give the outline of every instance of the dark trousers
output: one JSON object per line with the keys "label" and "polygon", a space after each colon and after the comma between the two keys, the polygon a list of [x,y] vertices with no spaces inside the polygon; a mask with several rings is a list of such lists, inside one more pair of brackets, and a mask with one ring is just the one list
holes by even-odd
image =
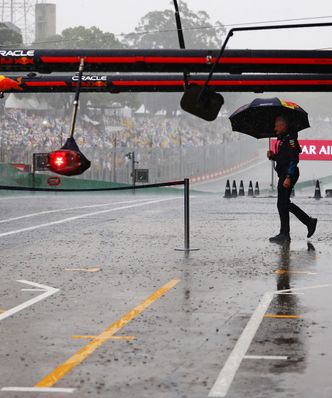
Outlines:
{"label": "dark trousers", "polygon": [[301,209],[293,203],[290,200],[291,193],[299,177],[299,172],[297,171],[296,175],[292,179],[292,183],[291,188],[287,189],[283,187],[283,183],[286,177],[287,176],[279,176],[278,187],[278,200],[277,205],[280,218],[280,222],[281,226],[280,231],[281,234],[289,235],[290,230],[289,221],[289,212],[295,215],[303,224],[308,225],[310,221],[310,217]]}

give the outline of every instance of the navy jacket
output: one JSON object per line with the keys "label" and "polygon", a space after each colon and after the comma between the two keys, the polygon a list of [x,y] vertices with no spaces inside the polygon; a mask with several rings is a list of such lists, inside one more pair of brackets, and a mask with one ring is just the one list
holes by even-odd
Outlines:
{"label": "navy jacket", "polygon": [[297,134],[288,134],[279,138],[278,138],[276,154],[272,158],[276,163],[275,169],[279,177],[294,177],[298,171],[297,167],[299,160],[299,155],[302,151],[297,139]]}

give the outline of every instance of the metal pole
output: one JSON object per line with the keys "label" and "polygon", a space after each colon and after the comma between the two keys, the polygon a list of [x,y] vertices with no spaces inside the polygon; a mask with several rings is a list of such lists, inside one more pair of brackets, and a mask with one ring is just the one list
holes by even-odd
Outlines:
{"label": "metal pole", "polygon": [[5,6],[5,2],[4,4],[5,0],[2,0],[2,11],[1,22],[4,22],[4,18]]}
{"label": "metal pole", "polygon": [[27,7],[26,0],[24,0],[24,5],[23,3],[24,9],[24,44],[27,45],[28,41],[27,24]]}
{"label": "metal pole", "polygon": [[191,251],[197,251],[200,249],[196,248],[190,248],[190,202],[189,198],[190,188],[190,182],[189,178],[185,178],[184,181],[184,248],[177,248],[174,250],[179,251],[183,251],[187,253]]}
{"label": "metal pole", "polygon": [[133,150],[132,155],[132,183],[134,190],[135,188],[136,177],[135,174],[135,153]]}
{"label": "metal pole", "polygon": [[112,174],[112,181],[115,182],[116,182],[117,177],[116,176],[116,164],[117,146],[117,140],[116,136],[113,140],[113,151]]}
{"label": "metal pole", "polygon": [[81,58],[80,62],[78,79],[77,84],[74,101],[74,108],[72,117],[70,133],[70,137],[73,138],[75,130],[76,121],[79,103],[79,99],[81,86],[83,73],[84,69],[84,58]]}
{"label": "metal pole", "polygon": [[[182,26],[179,9],[178,5],[177,0],[173,0],[174,5],[175,9],[175,16],[176,24],[178,35],[179,45],[181,49],[185,49],[185,43]],[[189,86],[189,85],[188,81],[190,77],[190,76],[189,72],[185,69],[183,74],[184,78],[184,83],[186,90]]]}
{"label": "metal pole", "polygon": [[33,153],[32,169],[32,173],[34,177],[34,175],[36,170],[36,155],[37,154]]}
{"label": "metal pole", "polygon": [[184,236],[184,244],[185,250],[189,250],[190,248],[190,213],[189,204],[190,206],[189,199],[189,179],[187,178],[185,179],[184,180]]}

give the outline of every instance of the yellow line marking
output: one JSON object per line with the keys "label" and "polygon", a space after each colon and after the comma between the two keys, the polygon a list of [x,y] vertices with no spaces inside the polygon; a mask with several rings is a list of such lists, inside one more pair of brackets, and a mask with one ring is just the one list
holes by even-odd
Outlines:
{"label": "yellow line marking", "polygon": [[279,269],[274,272],[278,275],[283,275],[288,273],[290,271]]}
{"label": "yellow line marking", "polygon": [[52,387],[69,372],[92,354],[108,340],[112,337],[132,320],[134,319],[157,300],[163,296],[177,284],[181,281],[180,280],[174,279],[167,283],[137,306],[115,322],[104,331],[85,346],[78,351],[66,361],[59,366],[35,385],[35,387]]}
{"label": "yellow line marking", "polygon": [[[128,341],[136,339],[136,337],[134,336],[113,336],[106,339],[107,340],[124,340]],[[90,339],[92,340],[97,339],[100,337],[98,336],[80,335],[75,335],[70,337],[73,339]]]}
{"label": "yellow line marking", "polygon": [[68,268],[64,270],[67,271],[73,271],[71,272],[77,271],[84,272],[93,273],[97,272],[101,270],[100,268],[90,268],[86,269],[76,268]]}
{"label": "yellow line marking", "polygon": [[265,318],[269,318],[284,319],[298,319],[301,317],[297,315],[283,315],[271,314],[267,314],[263,317]]}
{"label": "yellow line marking", "polygon": [[279,269],[275,271],[276,274],[281,275],[288,274],[286,273],[293,274],[299,274],[312,275],[316,275],[319,273],[315,273],[306,271],[291,271],[280,269]]}

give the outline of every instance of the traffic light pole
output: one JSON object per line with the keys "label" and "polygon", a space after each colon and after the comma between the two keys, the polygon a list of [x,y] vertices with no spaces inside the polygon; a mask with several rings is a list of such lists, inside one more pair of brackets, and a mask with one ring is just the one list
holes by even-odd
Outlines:
{"label": "traffic light pole", "polygon": [[131,159],[132,168],[131,166],[132,172],[131,170],[132,184],[132,188],[135,189],[136,185],[136,166],[135,168],[136,163],[140,163],[135,160],[135,153],[134,151],[126,154],[126,156],[130,161]]}
{"label": "traffic light pole", "polygon": [[135,157],[135,153],[133,150],[132,155],[132,184],[134,189],[135,189],[136,181],[136,177],[135,166],[136,168],[135,163],[136,165]]}

